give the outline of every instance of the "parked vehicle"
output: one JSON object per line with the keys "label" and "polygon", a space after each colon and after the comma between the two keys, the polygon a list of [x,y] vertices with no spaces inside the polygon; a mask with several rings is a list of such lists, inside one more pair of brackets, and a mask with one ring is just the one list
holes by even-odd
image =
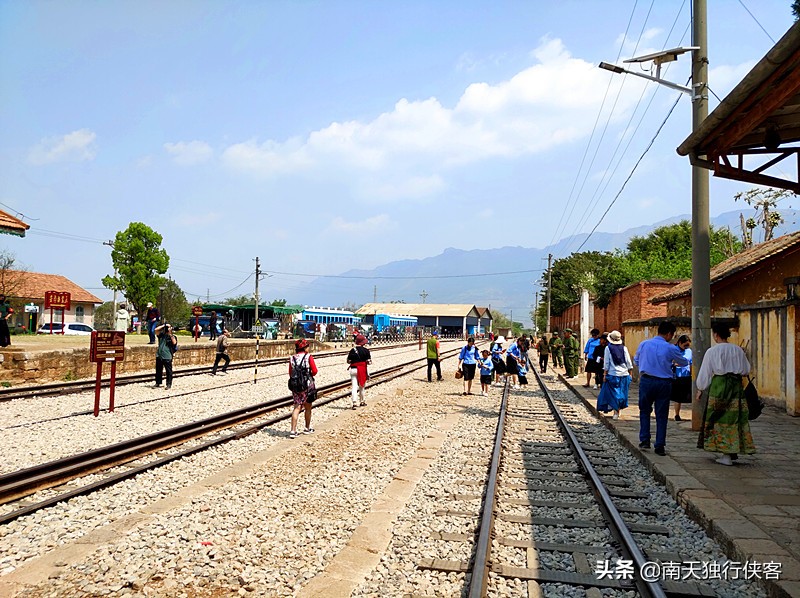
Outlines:
{"label": "parked vehicle", "polygon": [[[54,322],[52,325],[52,334],[62,334],[62,329],[64,335],[90,335],[94,330],[92,327],[86,324],[74,322],[70,322],[66,324],[66,328],[64,328],[64,324]],[[37,334],[51,334],[51,325],[48,321],[37,330]]]}

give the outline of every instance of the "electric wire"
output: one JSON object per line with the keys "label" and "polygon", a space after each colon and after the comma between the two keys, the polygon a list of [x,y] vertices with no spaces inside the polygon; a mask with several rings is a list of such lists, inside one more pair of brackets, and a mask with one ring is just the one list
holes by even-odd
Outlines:
{"label": "electric wire", "polygon": [[592,236],[622,193],[628,183],[645,156],[648,152],[663,129],[672,113],[682,97],[682,93],[679,94],[675,101],[653,137],[633,167],[629,174],[623,183],[622,186],[605,211],[576,252],[580,251]]}
{"label": "electric wire", "polygon": [[[607,86],[587,144],[579,166],[576,172],[574,181],[565,205],[569,206],[573,198],[574,191],[584,166],[585,160],[593,141],[597,126],[603,111],[607,97],[612,85],[612,79],[610,78]],[[625,41],[633,19],[638,4],[638,0],[634,0],[634,4],[623,36],[621,41],[616,60],[618,62],[623,50]],[[561,230],[561,226],[566,213],[566,209],[562,211],[557,225],[554,230],[549,246],[553,246]]]}
{"label": "electric wire", "polygon": [[777,43],[775,39],[771,36],[749,9],[744,3],[743,0],[738,1],[745,10],[753,19],[756,23],[772,42],[773,44]]}

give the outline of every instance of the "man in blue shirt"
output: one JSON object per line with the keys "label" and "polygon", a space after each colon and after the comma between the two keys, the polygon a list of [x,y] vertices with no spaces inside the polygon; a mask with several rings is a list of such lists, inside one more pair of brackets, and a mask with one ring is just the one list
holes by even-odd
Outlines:
{"label": "man in blue shirt", "polygon": [[665,455],[666,432],[672,383],[672,362],[682,367],[688,364],[682,350],[670,343],[677,329],[672,322],[665,321],[659,324],[657,336],[641,342],[633,360],[639,369],[639,376],[640,448],[650,449],[650,416],[655,408],[656,426],[656,434],[654,452],[659,455]]}
{"label": "man in blue shirt", "polygon": [[[596,373],[596,369],[591,362],[595,348],[600,344],[600,329],[595,328],[590,331],[591,338],[587,341],[584,349],[585,369],[587,379],[585,386],[587,389],[591,383],[591,377],[593,373]],[[595,389],[598,387],[595,384]]]}

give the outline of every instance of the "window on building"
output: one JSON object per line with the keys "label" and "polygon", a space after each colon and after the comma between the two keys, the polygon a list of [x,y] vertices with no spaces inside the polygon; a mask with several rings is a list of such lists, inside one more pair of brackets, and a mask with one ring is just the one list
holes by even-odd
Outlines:
{"label": "window on building", "polygon": [[75,311],[76,322],[84,322],[84,307],[79,305],[80,306],[76,306]]}

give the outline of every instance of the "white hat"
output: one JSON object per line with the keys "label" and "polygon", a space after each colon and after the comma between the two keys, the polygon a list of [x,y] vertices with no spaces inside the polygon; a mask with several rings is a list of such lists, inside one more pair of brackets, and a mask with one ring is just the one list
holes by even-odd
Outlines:
{"label": "white hat", "polygon": [[506,339],[502,335],[498,337],[495,340],[496,343],[501,344],[506,342]]}
{"label": "white hat", "polygon": [[616,330],[614,330],[609,333],[607,338],[610,344],[622,344],[622,336],[620,332]]}

